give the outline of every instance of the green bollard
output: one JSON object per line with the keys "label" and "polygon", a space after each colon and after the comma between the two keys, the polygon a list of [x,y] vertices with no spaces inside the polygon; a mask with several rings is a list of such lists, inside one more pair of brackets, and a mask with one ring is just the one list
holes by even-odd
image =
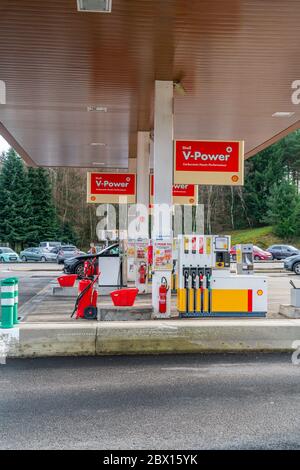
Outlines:
{"label": "green bollard", "polygon": [[14,279],[6,279],[1,282],[1,301],[2,319],[1,323],[0,328],[6,329],[13,328],[14,310],[15,299],[14,294],[14,289],[15,283]]}
{"label": "green bollard", "polygon": [[13,321],[14,325],[19,323],[18,318],[18,282],[19,284],[18,278],[10,278],[14,280],[14,304]]}

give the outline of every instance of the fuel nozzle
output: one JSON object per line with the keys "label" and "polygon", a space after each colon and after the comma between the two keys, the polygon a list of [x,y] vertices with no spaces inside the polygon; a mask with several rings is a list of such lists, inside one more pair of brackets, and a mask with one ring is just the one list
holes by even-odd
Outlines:
{"label": "fuel nozzle", "polygon": [[190,272],[189,268],[185,267],[183,267],[183,271],[184,283],[184,287],[187,288],[188,288],[189,278],[189,270]]}

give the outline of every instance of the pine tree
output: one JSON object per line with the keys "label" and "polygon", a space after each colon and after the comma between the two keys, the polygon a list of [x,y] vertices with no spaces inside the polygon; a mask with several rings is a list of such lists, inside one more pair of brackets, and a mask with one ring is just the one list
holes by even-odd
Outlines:
{"label": "pine tree", "polygon": [[257,226],[262,225],[265,221],[267,201],[269,200],[270,192],[274,186],[279,184],[286,176],[287,172],[283,162],[283,156],[281,147],[277,144],[263,150],[253,157],[246,161],[245,170],[245,184],[243,190],[244,199],[247,209],[247,214],[252,223],[253,226]]}
{"label": "pine tree", "polygon": [[274,233],[280,237],[290,240],[296,235],[296,226],[295,221],[300,203],[300,199],[295,184],[287,180],[283,180],[281,183],[273,186],[267,205],[268,209],[266,219],[270,224],[274,226]]}
{"label": "pine tree", "polygon": [[43,240],[55,240],[59,235],[59,226],[55,207],[53,201],[52,190],[48,171],[42,168],[28,168],[28,189],[31,213],[29,218],[30,222],[28,237],[31,243],[38,243]]}
{"label": "pine tree", "polygon": [[66,222],[62,224],[60,228],[60,234],[59,238],[61,242],[66,243],[77,245],[79,238],[71,226],[70,223]]}
{"label": "pine tree", "polygon": [[8,242],[13,248],[18,249],[23,246],[27,236],[28,225],[29,203],[27,191],[27,176],[24,165],[21,159],[11,147],[4,155],[2,159],[2,167],[0,175],[0,240],[3,242]]}

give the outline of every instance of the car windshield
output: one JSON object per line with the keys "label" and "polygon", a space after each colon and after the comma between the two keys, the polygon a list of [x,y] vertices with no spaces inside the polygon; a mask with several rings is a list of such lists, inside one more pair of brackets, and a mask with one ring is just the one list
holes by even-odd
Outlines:
{"label": "car windshield", "polygon": [[76,247],[74,246],[65,246],[61,247],[61,250],[64,251],[75,251],[76,249]]}
{"label": "car windshield", "polygon": [[263,252],[265,251],[261,248],[257,246],[253,246],[253,249],[257,251]]}
{"label": "car windshield", "polygon": [[296,247],[292,246],[287,246],[288,249],[294,251],[298,251],[298,249]]}
{"label": "car windshield", "polygon": [[14,253],[14,251],[12,249],[8,248],[1,248],[2,253]]}
{"label": "car windshield", "polygon": [[115,246],[111,248],[108,251],[110,256],[111,255],[115,255],[119,254],[119,246],[117,246],[119,245]]}

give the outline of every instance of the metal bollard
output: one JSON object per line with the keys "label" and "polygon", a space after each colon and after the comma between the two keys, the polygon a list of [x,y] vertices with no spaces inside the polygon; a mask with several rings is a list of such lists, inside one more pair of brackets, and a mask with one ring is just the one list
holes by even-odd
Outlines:
{"label": "metal bollard", "polygon": [[13,328],[14,322],[14,313],[15,295],[14,290],[15,292],[15,279],[6,279],[1,282],[1,304],[2,316],[0,328],[6,329]]}

